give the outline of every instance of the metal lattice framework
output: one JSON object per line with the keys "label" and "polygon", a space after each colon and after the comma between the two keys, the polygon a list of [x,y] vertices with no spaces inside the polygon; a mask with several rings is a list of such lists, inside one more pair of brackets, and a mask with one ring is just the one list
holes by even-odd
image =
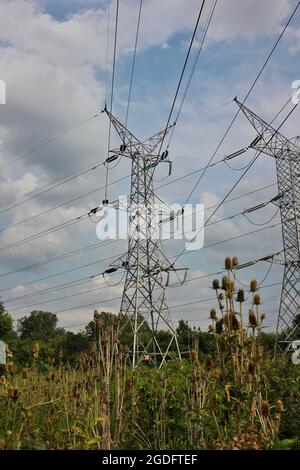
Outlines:
{"label": "metal lattice framework", "polygon": [[[141,141],[137,138],[115,117],[105,108],[106,113],[122,142],[119,150],[110,150],[115,155],[131,158],[131,187],[128,208],[129,217],[128,248],[126,257],[116,261],[113,265],[126,270],[126,275],[120,310],[120,315],[126,315],[131,326],[133,334],[132,355],[132,366],[134,367],[146,357],[155,366],[161,367],[170,351],[175,349],[177,354],[181,358],[175,329],[172,322],[166,298],[165,273],[176,270],[168,261],[161,249],[158,234],[157,218],[154,209],[156,199],[153,184],[153,175],[155,168],[161,160],[158,154],[162,140],[172,126],[157,133],[145,141]],[[157,338],[158,326],[165,328],[171,333],[169,342],[165,350],[162,349]],[[143,328],[146,324],[151,330],[151,339],[146,345],[142,337]]]}
{"label": "metal lattice framework", "polygon": [[298,138],[289,140],[236,99],[238,105],[257,132],[258,136],[249,147],[260,151],[275,158],[277,174],[278,194],[274,201],[280,209],[284,252],[284,272],[279,312],[276,333],[276,351],[284,351],[290,342],[296,339],[296,335],[300,325],[299,315],[300,311],[300,147]]}

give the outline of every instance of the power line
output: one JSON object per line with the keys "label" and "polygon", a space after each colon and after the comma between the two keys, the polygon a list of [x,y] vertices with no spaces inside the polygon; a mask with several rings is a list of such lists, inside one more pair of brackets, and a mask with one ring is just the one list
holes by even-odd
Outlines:
{"label": "power line", "polygon": [[[234,184],[229,190],[220,203],[218,204],[216,208],[208,218],[200,231],[206,226],[208,222],[218,210],[220,208],[227,198],[238,185],[239,183],[253,165],[262,152],[264,150],[263,149],[256,153],[256,154],[251,161],[249,165],[246,169]],[[276,130],[276,134],[278,132],[288,119],[296,108],[298,104],[296,104],[287,115],[283,121]],[[184,248],[178,256],[175,261],[176,262],[179,258],[186,250],[186,248]],[[272,139],[273,138],[275,134],[273,134],[265,145],[264,149]]]}
{"label": "power line", "polygon": [[[242,103],[243,104],[245,103],[251,93],[264,70],[269,61],[276,49],[280,41],[288,27],[294,16],[300,4],[300,0],[295,8],[285,26],[267,57],[260,70],[247,93]],[[186,202],[187,203],[198,186],[206,172],[207,169],[213,160],[216,154],[220,148],[232,127],[238,116],[240,112],[240,107],[238,109],[220,141],[208,162],[207,166],[202,173],[199,178],[197,182],[190,192]]]}
{"label": "power line", "polygon": [[[110,111],[112,114],[113,106],[114,93],[115,73],[116,58],[117,40],[118,30],[119,8],[119,0],[117,0],[116,3],[115,27],[114,42],[113,56],[112,77],[111,85],[110,106]],[[110,144],[111,140],[111,121],[109,121],[108,136],[107,157],[109,157]],[[108,174],[109,172],[109,167],[110,166],[106,165],[106,170],[105,191],[105,195],[104,200],[107,200]],[[105,106],[106,108],[106,104],[105,102]]]}
{"label": "power line", "polygon": [[40,144],[28,151],[11,160],[0,167],[0,171],[4,168],[22,159],[26,158],[37,151],[58,139],[77,129],[79,127],[85,124],[98,117],[101,113],[101,112],[98,113],[86,119],[67,129],[49,139],[41,144]]}
{"label": "power line", "polygon": [[[185,100],[192,80],[193,75],[195,71],[200,55],[202,51],[205,40],[214,14],[217,3],[218,0],[215,0],[213,4],[212,5],[210,13],[209,13],[207,22],[205,26],[203,34],[201,39],[193,66],[182,98],[178,111],[176,116],[175,121],[177,123]],[[169,148],[172,139],[175,131],[175,125],[170,133],[170,137],[168,143],[167,148]]]}
{"label": "power line", "polygon": [[167,130],[169,126],[173,112],[181,85],[185,72],[190,55],[195,38],[198,28],[201,16],[202,16],[203,9],[205,4],[205,0],[202,0],[202,2],[198,15],[192,36],[190,42],[188,50],[185,59],[180,76],[178,83],[173,100],[171,107],[165,127],[166,130],[164,135],[160,144],[160,148],[159,149],[158,154],[159,156],[163,145]]}
{"label": "power line", "polygon": [[127,106],[126,113],[125,123],[125,127],[127,127],[128,118],[130,102],[131,100],[131,94],[132,90],[133,78],[134,73],[136,56],[139,33],[141,17],[142,8],[143,0],[140,0],[137,25],[135,40],[133,57],[132,66],[131,72],[129,89]]}

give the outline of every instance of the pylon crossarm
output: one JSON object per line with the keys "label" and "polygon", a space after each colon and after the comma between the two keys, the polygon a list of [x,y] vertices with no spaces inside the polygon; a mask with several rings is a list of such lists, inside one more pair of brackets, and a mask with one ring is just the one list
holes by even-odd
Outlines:
{"label": "pylon crossarm", "polygon": [[269,124],[257,115],[246,106],[240,102],[236,98],[235,100],[238,106],[257,132],[258,135],[250,145],[249,147],[262,152],[270,155],[274,157],[278,157],[278,152],[287,151],[290,153],[291,159],[299,154],[299,147],[290,140],[284,136]]}

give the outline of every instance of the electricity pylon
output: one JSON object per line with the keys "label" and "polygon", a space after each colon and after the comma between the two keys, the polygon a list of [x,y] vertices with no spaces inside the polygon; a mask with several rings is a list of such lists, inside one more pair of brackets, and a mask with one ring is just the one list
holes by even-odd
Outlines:
{"label": "electricity pylon", "polygon": [[288,139],[236,99],[238,105],[257,132],[258,136],[249,147],[275,158],[277,176],[278,196],[273,200],[280,209],[284,252],[284,273],[282,287],[279,313],[277,322],[275,351],[284,351],[288,345],[295,339],[300,326],[300,147],[298,138]]}
{"label": "electricity pylon", "polygon": [[[159,155],[161,144],[166,134],[172,126],[157,133],[145,141],[141,141],[136,137],[115,117],[105,108],[104,110],[122,141],[118,150],[110,150],[113,156],[107,159],[111,161],[116,156],[128,157],[131,161],[131,187],[128,208],[129,219],[128,242],[128,249],[125,258],[121,258],[112,264],[114,270],[122,268],[126,270],[126,274],[120,310],[120,316],[126,316],[133,332],[132,357],[132,364],[133,368],[141,361],[145,359],[151,361],[154,366],[161,366],[172,349],[181,357],[175,329],[172,322],[166,296],[165,274],[176,270],[162,252],[158,237],[158,223],[155,211],[155,203],[156,199],[153,184],[153,176],[156,166],[162,162],[170,163],[166,151]],[[167,329],[170,333],[170,339],[165,350],[160,346],[157,336],[159,326]],[[151,332],[151,339],[147,344],[143,339],[143,331],[145,326],[149,327]]]}

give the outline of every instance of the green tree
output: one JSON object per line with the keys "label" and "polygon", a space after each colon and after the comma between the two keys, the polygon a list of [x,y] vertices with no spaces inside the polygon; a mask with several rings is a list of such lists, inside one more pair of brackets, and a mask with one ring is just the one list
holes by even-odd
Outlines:
{"label": "green tree", "polygon": [[3,302],[0,302],[0,339],[8,343],[9,342],[14,339],[16,335],[13,328],[13,320],[11,316],[5,309]]}
{"label": "green tree", "polygon": [[56,315],[50,312],[44,311],[39,311],[35,310],[30,313],[29,317],[28,315],[18,320],[18,331],[21,339],[30,339],[38,341],[41,340],[47,340],[64,334],[65,330],[61,328],[57,328],[58,319]]}
{"label": "green tree", "polygon": [[176,330],[177,335],[179,344],[181,351],[188,351],[190,348],[190,343],[192,331],[187,321],[181,320],[179,320],[179,324]]}

